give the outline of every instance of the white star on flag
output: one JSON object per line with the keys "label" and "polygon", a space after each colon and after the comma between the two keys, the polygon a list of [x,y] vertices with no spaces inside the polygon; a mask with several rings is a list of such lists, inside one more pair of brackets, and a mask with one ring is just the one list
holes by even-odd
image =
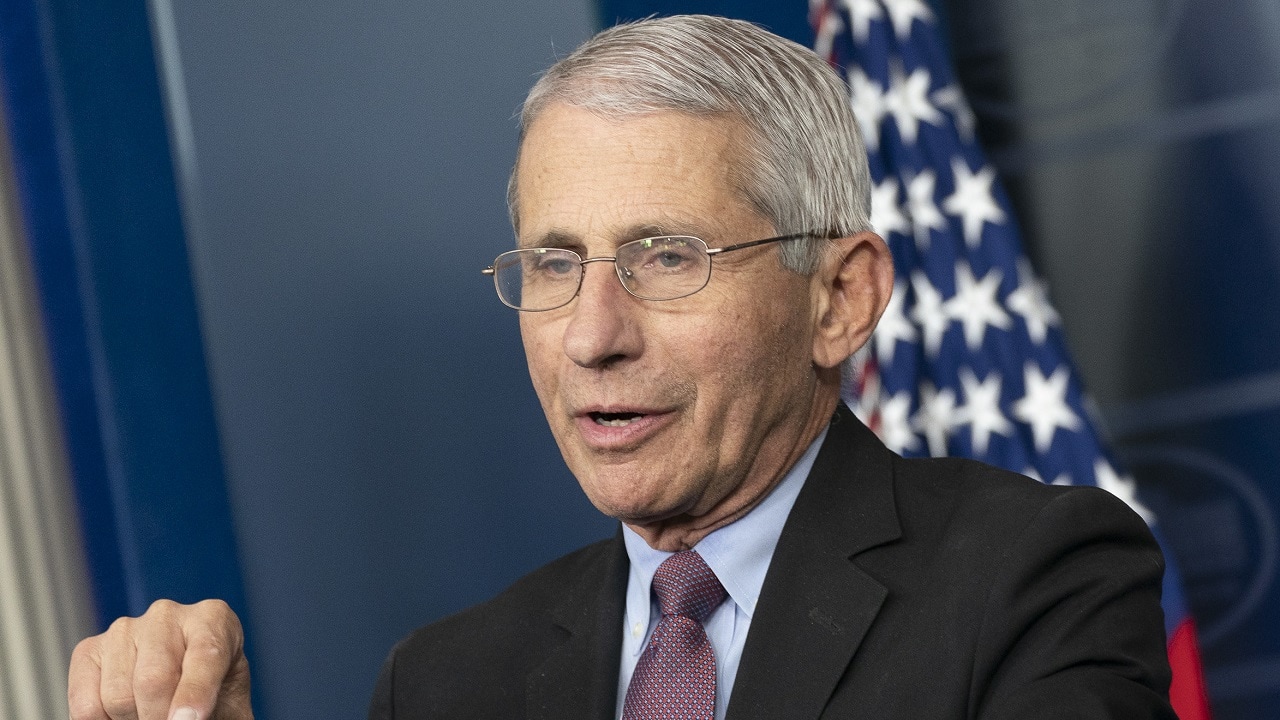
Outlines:
{"label": "white star on flag", "polygon": [[1097,486],[1111,493],[1122,500],[1151,526],[1156,520],[1154,513],[1139,501],[1136,492],[1136,485],[1132,477],[1119,475],[1110,464],[1100,457],[1094,464],[1095,479]]}
{"label": "white star on flag", "polygon": [[967,346],[974,352],[981,348],[987,327],[992,326],[1007,330],[1011,324],[1011,319],[996,299],[1002,277],[999,268],[992,268],[980,281],[976,281],[968,264],[962,261],[956,264],[956,294],[943,305],[947,316],[961,322]]}
{"label": "white star on flag", "polygon": [[889,233],[894,232],[906,235],[910,230],[910,225],[898,201],[899,189],[897,180],[893,178],[887,178],[872,189],[871,196],[871,224],[873,229],[884,238],[888,238]]}
{"label": "white star on flag", "polygon": [[1014,428],[1000,410],[999,403],[1001,388],[1001,377],[993,371],[983,381],[978,381],[974,373],[967,367],[962,367],[959,376],[966,402],[957,413],[960,424],[968,423],[970,426],[973,450],[976,455],[984,455],[987,451],[991,434],[996,433],[1007,437],[1011,435]]}
{"label": "white star on flag", "polygon": [[930,74],[924,67],[918,68],[908,76],[904,76],[904,72],[899,63],[890,64],[890,86],[884,100],[886,108],[893,116],[895,123],[904,142],[912,145],[917,141],[920,121],[924,121],[936,126],[942,124],[944,118],[940,112],[929,100]]}
{"label": "white star on flag", "polygon": [[889,302],[878,324],[874,336],[877,357],[884,363],[892,363],[898,340],[913,342],[918,336],[915,327],[904,314],[904,307],[907,288],[904,282],[898,281],[895,285]]}
{"label": "white star on flag", "polygon": [[849,72],[848,79],[852,95],[851,106],[863,135],[864,141],[869,148],[879,144],[879,127],[887,110],[885,91],[878,82],[869,78],[860,68]]}
{"label": "white star on flag", "polygon": [[931,96],[932,103],[937,107],[951,112],[961,138],[968,142],[974,141],[976,125],[976,118],[972,110],[966,101],[959,86],[951,84],[934,91]]}
{"label": "white star on flag", "polygon": [[950,319],[944,310],[944,303],[941,295],[922,271],[917,270],[912,273],[911,281],[915,296],[915,305],[910,312],[910,316],[921,328],[924,334],[924,343],[926,351],[930,356],[937,356],[945,333],[950,325]]}
{"label": "white star on flag", "polygon": [[1019,258],[1018,262],[1019,282],[1017,288],[1007,297],[1006,304],[1023,318],[1030,338],[1038,345],[1044,343],[1048,327],[1059,323],[1060,317],[1048,301],[1046,284],[1036,277],[1027,258]]}
{"label": "white star on flag", "polygon": [[855,39],[860,42],[864,42],[868,39],[871,20],[882,18],[883,14],[878,0],[841,0],[843,5],[848,9],[850,18],[852,22],[852,31]]}
{"label": "white star on flag", "polygon": [[1081,427],[1080,419],[1067,404],[1066,396],[1070,374],[1067,366],[1060,366],[1047,379],[1034,361],[1028,361],[1024,368],[1025,395],[1012,405],[1012,415],[1031,426],[1036,451],[1043,453],[1047,451],[1052,443],[1056,429],[1077,430]]}
{"label": "white star on flag", "polygon": [[883,0],[885,6],[888,11],[897,36],[901,41],[910,38],[913,22],[917,19],[927,23],[932,20],[933,15],[923,0]]}
{"label": "white star on flag", "polygon": [[940,231],[946,228],[945,218],[935,204],[934,197],[936,182],[936,174],[930,169],[913,176],[907,183],[907,197],[908,211],[911,217],[917,246],[922,252],[927,250],[931,243],[930,231],[935,229]]}
{"label": "white star on flag", "polygon": [[880,414],[881,426],[879,434],[885,445],[892,450],[899,453],[910,450],[914,450],[919,447],[919,439],[911,429],[909,421],[910,407],[912,398],[910,393],[904,391],[883,402],[880,407]]}
{"label": "white star on flag", "polygon": [[939,392],[931,383],[925,382],[920,387],[920,407],[913,420],[913,426],[924,435],[931,455],[937,457],[947,455],[947,440],[952,430],[958,423],[955,393],[949,388],[944,388]]}
{"label": "white star on flag", "polygon": [[966,161],[962,157],[954,156],[951,162],[955,183],[954,192],[943,201],[943,207],[949,214],[962,218],[965,242],[971,249],[980,246],[983,227],[986,222],[997,224],[1005,222],[1006,216],[994,199],[992,192],[992,185],[995,179],[994,167],[986,166],[976,173],[971,172]]}

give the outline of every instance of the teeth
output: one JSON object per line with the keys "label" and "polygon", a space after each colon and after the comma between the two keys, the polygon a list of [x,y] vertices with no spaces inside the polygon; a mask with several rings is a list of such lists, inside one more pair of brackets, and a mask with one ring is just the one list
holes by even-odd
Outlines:
{"label": "teeth", "polygon": [[625,427],[643,416],[637,413],[619,412],[617,413],[592,413],[592,417],[595,423],[602,426],[613,427]]}

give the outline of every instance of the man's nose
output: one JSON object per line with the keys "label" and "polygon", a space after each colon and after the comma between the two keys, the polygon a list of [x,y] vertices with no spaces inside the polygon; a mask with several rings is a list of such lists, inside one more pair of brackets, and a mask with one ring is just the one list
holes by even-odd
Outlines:
{"label": "man's nose", "polygon": [[572,315],[564,334],[563,345],[566,355],[578,366],[590,368],[603,367],[627,358],[638,356],[642,346],[637,315],[639,300],[627,292],[621,284],[613,262],[589,262],[582,265],[583,277],[578,296],[570,308]]}

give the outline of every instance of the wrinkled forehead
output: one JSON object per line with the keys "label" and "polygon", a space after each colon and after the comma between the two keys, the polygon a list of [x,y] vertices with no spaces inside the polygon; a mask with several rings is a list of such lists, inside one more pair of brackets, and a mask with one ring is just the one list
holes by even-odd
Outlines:
{"label": "wrinkled forehead", "polygon": [[[561,193],[586,190],[589,184],[606,178],[612,181],[614,189],[657,190],[655,186],[684,187],[704,193],[728,192],[736,203],[751,203],[750,188],[759,164],[756,134],[739,116],[727,113],[694,114],[674,109],[614,114],[560,102],[543,107],[522,133],[508,193],[512,223],[517,236],[526,235],[522,223],[530,205],[528,196],[536,194],[545,203],[549,188]],[[655,227],[681,228],[680,213],[672,211],[671,223],[657,216],[650,221]],[[602,202],[626,204],[627,197],[616,195],[597,198]],[[632,171],[631,183],[615,174]]]}

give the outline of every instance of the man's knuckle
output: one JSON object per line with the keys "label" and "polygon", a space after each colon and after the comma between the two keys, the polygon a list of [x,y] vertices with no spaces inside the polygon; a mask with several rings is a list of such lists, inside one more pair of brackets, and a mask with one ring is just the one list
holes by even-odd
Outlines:
{"label": "man's knuckle", "polygon": [[82,640],[73,648],[71,655],[71,663],[74,665],[90,659],[98,650],[100,643],[100,636],[93,636]]}
{"label": "man's knuckle", "polygon": [[130,635],[137,619],[129,617],[119,617],[110,624],[105,634],[114,635]]}
{"label": "man's knuckle", "polygon": [[229,649],[239,644],[243,635],[243,631],[239,619],[229,605],[224,600],[205,600],[195,607],[210,638],[215,638],[220,645]]}
{"label": "man's knuckle", "polygon": [[203,601],[195,606],[198,612],[213,625],[234,631],[239,629],[239,621],[237,615],[225,601],[218,599],[212,599]]}
{"label": "man's knuckle", "polygon": [[164,619],[171,618],[179,613],[181,606],[172,600],[161,598],[152,602],[145,615],[150,618]]}
{"label": "man's knuckle", "polygon": [[135,671],[134,684],[134,692],[137,697],[149,699],[163,698],[167,695],[171,695],[177,684],[177,677],[170,671],[164,668],[140,668]]}
{"label": "man's knuckle", "polygon": [[106,713],[112,717],[132,715],[136,710],[136,699],[131,685],[125,682],[113,681],[104,684],[101,693],[101,704]]}
{"label": "man's knuckle", "polygon": [[225,639],[215,633],[203,633],[192,638],[189,647],[189,651],[198,657],[210,660],[220,660],[229,656],[229,648]]}
{"label": "man's knuckle", "polygon": [[223,599],[212,598],[198,602],[196,607],[207,613],[214,614],[229,614],[232,612],[230,607]]}
{"label": "man's knuckle", "polygon": [[100,720],[101,714],[101,705],[97,698],[85,694],[73,692],[68,695],[68,705],[70,720]]}

